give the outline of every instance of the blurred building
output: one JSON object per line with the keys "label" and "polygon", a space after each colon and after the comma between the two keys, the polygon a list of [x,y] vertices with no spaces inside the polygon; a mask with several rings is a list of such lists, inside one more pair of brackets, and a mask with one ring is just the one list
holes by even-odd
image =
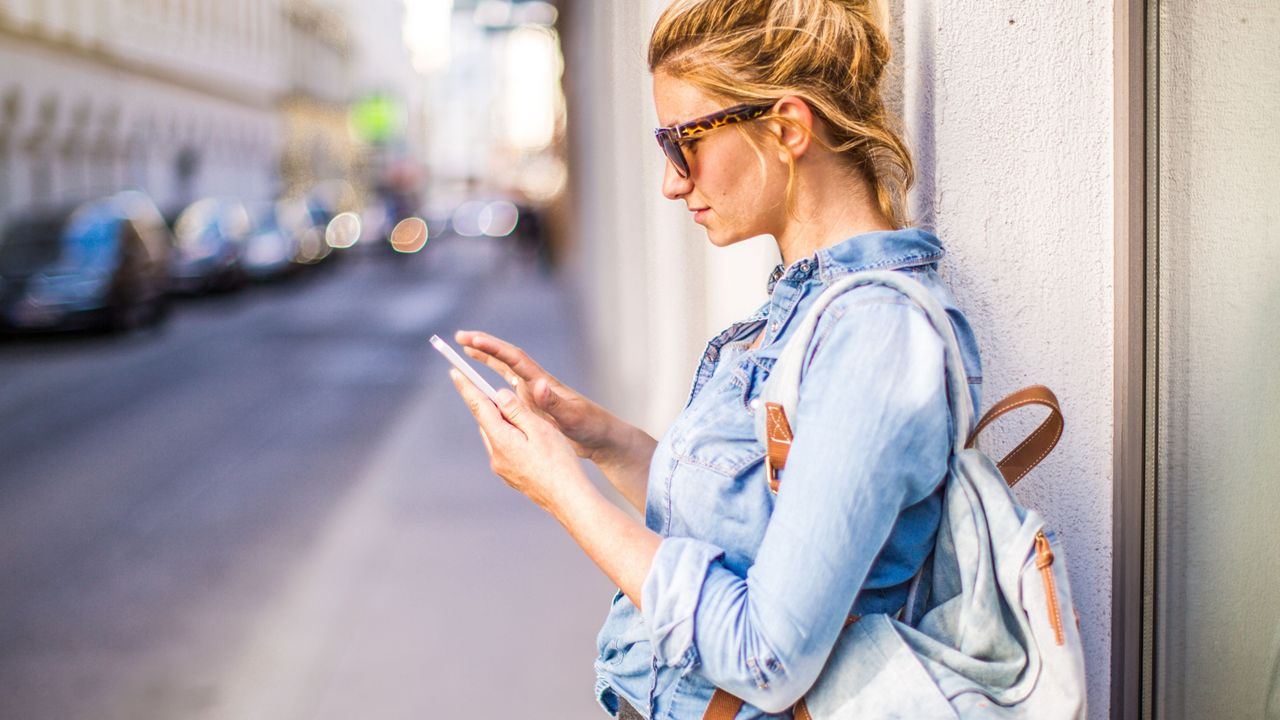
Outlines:
{"label": "blurred building", "polygon": [[556,26],[557,12],[555,5],[537,0],[412,0],[417,21],[410,23],[416,65],[426,76],[426,90],[431,109],[425,120],[425,136],[433,204],[446,208],[476,196],[503,195],[542,205],[557,197],[565,185],[564,140],[565,105],[560,83],[564,68]]}
{"label": "blurred building", "polygon": [[425,125],[426,117],[424,76],[415,66],[411,55],[407,0],[342,0],[338,4],[344,13],[352,48],[350,71],[354,106],[351,129],[364,146],[363,175],[370,186],[421,193],[425,178]]}
{"label": "blurred building", "polygon": [[286,34],[286,84],[279,103],[283,128],[280,167],[281,192],[290,195],[303,194],[320,181],[353,177],[359,161],[360,149],[348,128],[348,114],[353,93],[351,61],[353,50],[345,14],[336,7],[313,0],[282,0]]}
{"label": "blurred building", "polygon": [[144,0],[0,0],[0,216],[28,207],[65,204],[128,187],[144,188],[163,206],[207,194],[267,195],[275,183],[281,124],[276,102],[288,85],[288,67],[283,60],[290,40],[280,0],[228,3],[205,0],[151,2]]}
{"label": "blurred building", "polygon": [[[343,179],[359,186],[373,183],[388,161],[369,152],[375,144],[352,133],[351,103],[378,92],[392,98],[421,128],[421,93],[403,40],[404,0],[238,0],[0,0],[0,222],[20,210],[69,204],[126,188],[143,188],[164,208],[202,196],[227,194],[253,200],[284,192],[302,192],[321,180]],[[394,157],[421,159],[421,142],[414,144],[406,121],[396,130]]]}

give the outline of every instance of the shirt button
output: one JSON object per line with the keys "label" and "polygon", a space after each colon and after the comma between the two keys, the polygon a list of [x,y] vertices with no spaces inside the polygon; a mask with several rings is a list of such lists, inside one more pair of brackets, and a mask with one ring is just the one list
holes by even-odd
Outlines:
{"label": "shirt button", "polygon": [[775,333],[779,330],[779,324],[776,320],[771,326],[771,330],[774,334]]}
{"label": "shirt button", "polygon": [[752,409],[757,410],[761,407],[761,402],[759,398],[755,398],[751,400],[750,405]]}

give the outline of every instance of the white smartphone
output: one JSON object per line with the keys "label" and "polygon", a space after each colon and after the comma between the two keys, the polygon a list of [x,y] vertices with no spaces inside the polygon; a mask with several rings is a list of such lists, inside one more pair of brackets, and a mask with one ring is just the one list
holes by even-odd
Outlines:
{"label": "white smartphone", "polygon": [[430,339],[431,345],[448,360],[478,388],[497,405],[498,401],[496,390],[482,377],[478,374],[474,368],[445,341],[437,335],[433,335]]}

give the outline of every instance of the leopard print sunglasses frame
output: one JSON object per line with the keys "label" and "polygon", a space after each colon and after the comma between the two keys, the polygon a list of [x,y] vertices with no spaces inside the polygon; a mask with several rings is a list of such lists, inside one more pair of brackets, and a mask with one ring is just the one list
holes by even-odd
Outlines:
{"label": "leopard print sunglasses frame", "polygon": [[682,147],[683,143],[713,130],[733,124],[756,120],[768,113],[773,108],[774,103],[767,104],[744,104],[730,107],[712,114],[670,127],[655,128],[655,136],[659,145],[681,178],[689,178],[690,168]]}

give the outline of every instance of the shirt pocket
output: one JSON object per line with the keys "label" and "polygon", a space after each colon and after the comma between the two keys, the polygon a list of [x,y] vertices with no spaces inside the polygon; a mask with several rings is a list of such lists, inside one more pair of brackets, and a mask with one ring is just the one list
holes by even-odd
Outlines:
{"label": "shirt pocket", "polygon": [[672,444],[672,450],[677,459],[683,463],[707,469],[729,477],[736,477],[753,464],[763,461],[764,449],[756,440],[753,401],[758,397],[770,364],[752,356],[736,360],[733,367],[718,375],[684,412],[678,422]]}
{"label": "shirt pocket", "polygon": [[775,359],[771,357],[753,355],[742,359],[734,368],[729,383],[739,388],[738,403],[747,414],[753,418],[761,410],[761,395],[765,382],[768,378]]}

